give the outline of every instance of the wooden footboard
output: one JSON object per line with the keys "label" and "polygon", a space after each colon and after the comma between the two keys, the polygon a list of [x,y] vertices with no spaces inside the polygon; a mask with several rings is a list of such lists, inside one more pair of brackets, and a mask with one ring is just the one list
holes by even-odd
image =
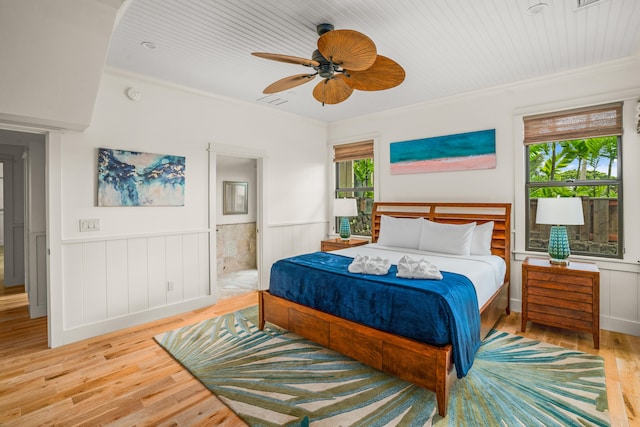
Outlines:
{"label": "wooden footboard", "polygon": [[263,329],[265,321],[272,323],[326,347],[380,370],[391,374],[435,392],[440,415],[445,417],[450,388],[456,376],[452,358],[452,345],[437,347],[418,342],[374,329],[273,296],[267,291],[261,291],[259,299],[260,315],[259,328]]}
{"label": "wooden footboard", "polygon": [[[452,358],[452,345],[439,347],[430,345],[381,331],[350,321],[271,295],[268,291],[259,291],[259,328],[263,330],[265,322],[269,322],[384,372],[391,374],[436,393],[439,415],[446,416],[450,390],[453,383],[457,378]],[[485,306],[481,315],[482,325],[482,337],[483,339],[500,316],[508,307],[504,305],[509,290],[507,282],[491,301]]]}

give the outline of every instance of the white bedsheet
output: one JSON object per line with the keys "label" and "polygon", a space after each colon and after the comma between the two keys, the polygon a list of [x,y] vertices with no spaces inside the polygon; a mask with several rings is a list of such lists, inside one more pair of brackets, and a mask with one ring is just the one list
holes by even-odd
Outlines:
{"label": "white bedsheet", "polygon": [[359,255],[389,259],[392,264],[396,265],[402,256],[407,255],[413,258],[424,258],[435,265],[441,271],[446,271],[461,274],[469,278],[475,287],[480,309],[502,285],[507,265],[501,257],[493,255],[481,255],[461,256],[437,253],[379,245],[375,243],[365,245],[332,251],[333,253],[354,258]]}

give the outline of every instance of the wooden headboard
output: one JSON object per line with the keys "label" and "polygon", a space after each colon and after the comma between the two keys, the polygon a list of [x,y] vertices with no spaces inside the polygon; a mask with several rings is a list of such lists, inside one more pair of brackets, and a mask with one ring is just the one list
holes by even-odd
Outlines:
{"label": "wooden headboard", "polygon": [[511,234],[510,230],[511,210],[511,204],[507,203],[453,203],[447,202],[443,203],[427,202],[374,202],[372,214],[372,242],[376,242],[379,236],[381,215],[405,218],[416,218],[421,217],[434,222],[460,224],[475,222],[479,224],[494,220],[494,226],[491,245],[492,254],[502,257],[505,261],[507,270],[505,276],[506,281],[510,278],[510,257],[511,248],[510,244]]}

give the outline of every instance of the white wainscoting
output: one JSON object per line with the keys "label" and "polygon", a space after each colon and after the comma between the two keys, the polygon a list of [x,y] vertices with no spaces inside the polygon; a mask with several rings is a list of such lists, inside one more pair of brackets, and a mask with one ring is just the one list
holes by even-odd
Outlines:
{"label": "white wainscoting", "polygon": [[[600,325],[602,329],[640,336],[640,266],[634,264],[611,261],[596,261],[600,271]],[[521,312],[521,299],[521,265],[525,255],[517,254],[516,260],[512,260],[511,269],[512,269],[511,306],[512,310]]]}
{"label": "white wainscoting", "polygon": [[63,326],[66,336],[65,341],[69,342],[139,323],[186,311],[214,303],[210,290],[210,265],[209,230],[102,239],[84,239],[63,242]]}
{"label": "white wainscoting", "polygon": [[263,272],[261,275],[261,280],[260,289],[268,289],[271,266],[274,262],[280,259],[311,252],[320,251],[321,241],[327,238],[328,234],[329,224],[327,220],[318,220],[300,223],[269,224],[265,240],[263,259]]}

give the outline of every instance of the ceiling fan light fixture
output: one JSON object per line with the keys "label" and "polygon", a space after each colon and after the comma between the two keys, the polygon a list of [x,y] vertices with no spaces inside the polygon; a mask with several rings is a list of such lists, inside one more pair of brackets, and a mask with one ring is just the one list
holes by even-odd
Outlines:
{"label": "ceiling fan light fixture", "polygon": [[334,68],[330,65],[323,65],[318,68],[318,73],[320,77],[327,79],[333,77],[334,73],[335,73]]}

